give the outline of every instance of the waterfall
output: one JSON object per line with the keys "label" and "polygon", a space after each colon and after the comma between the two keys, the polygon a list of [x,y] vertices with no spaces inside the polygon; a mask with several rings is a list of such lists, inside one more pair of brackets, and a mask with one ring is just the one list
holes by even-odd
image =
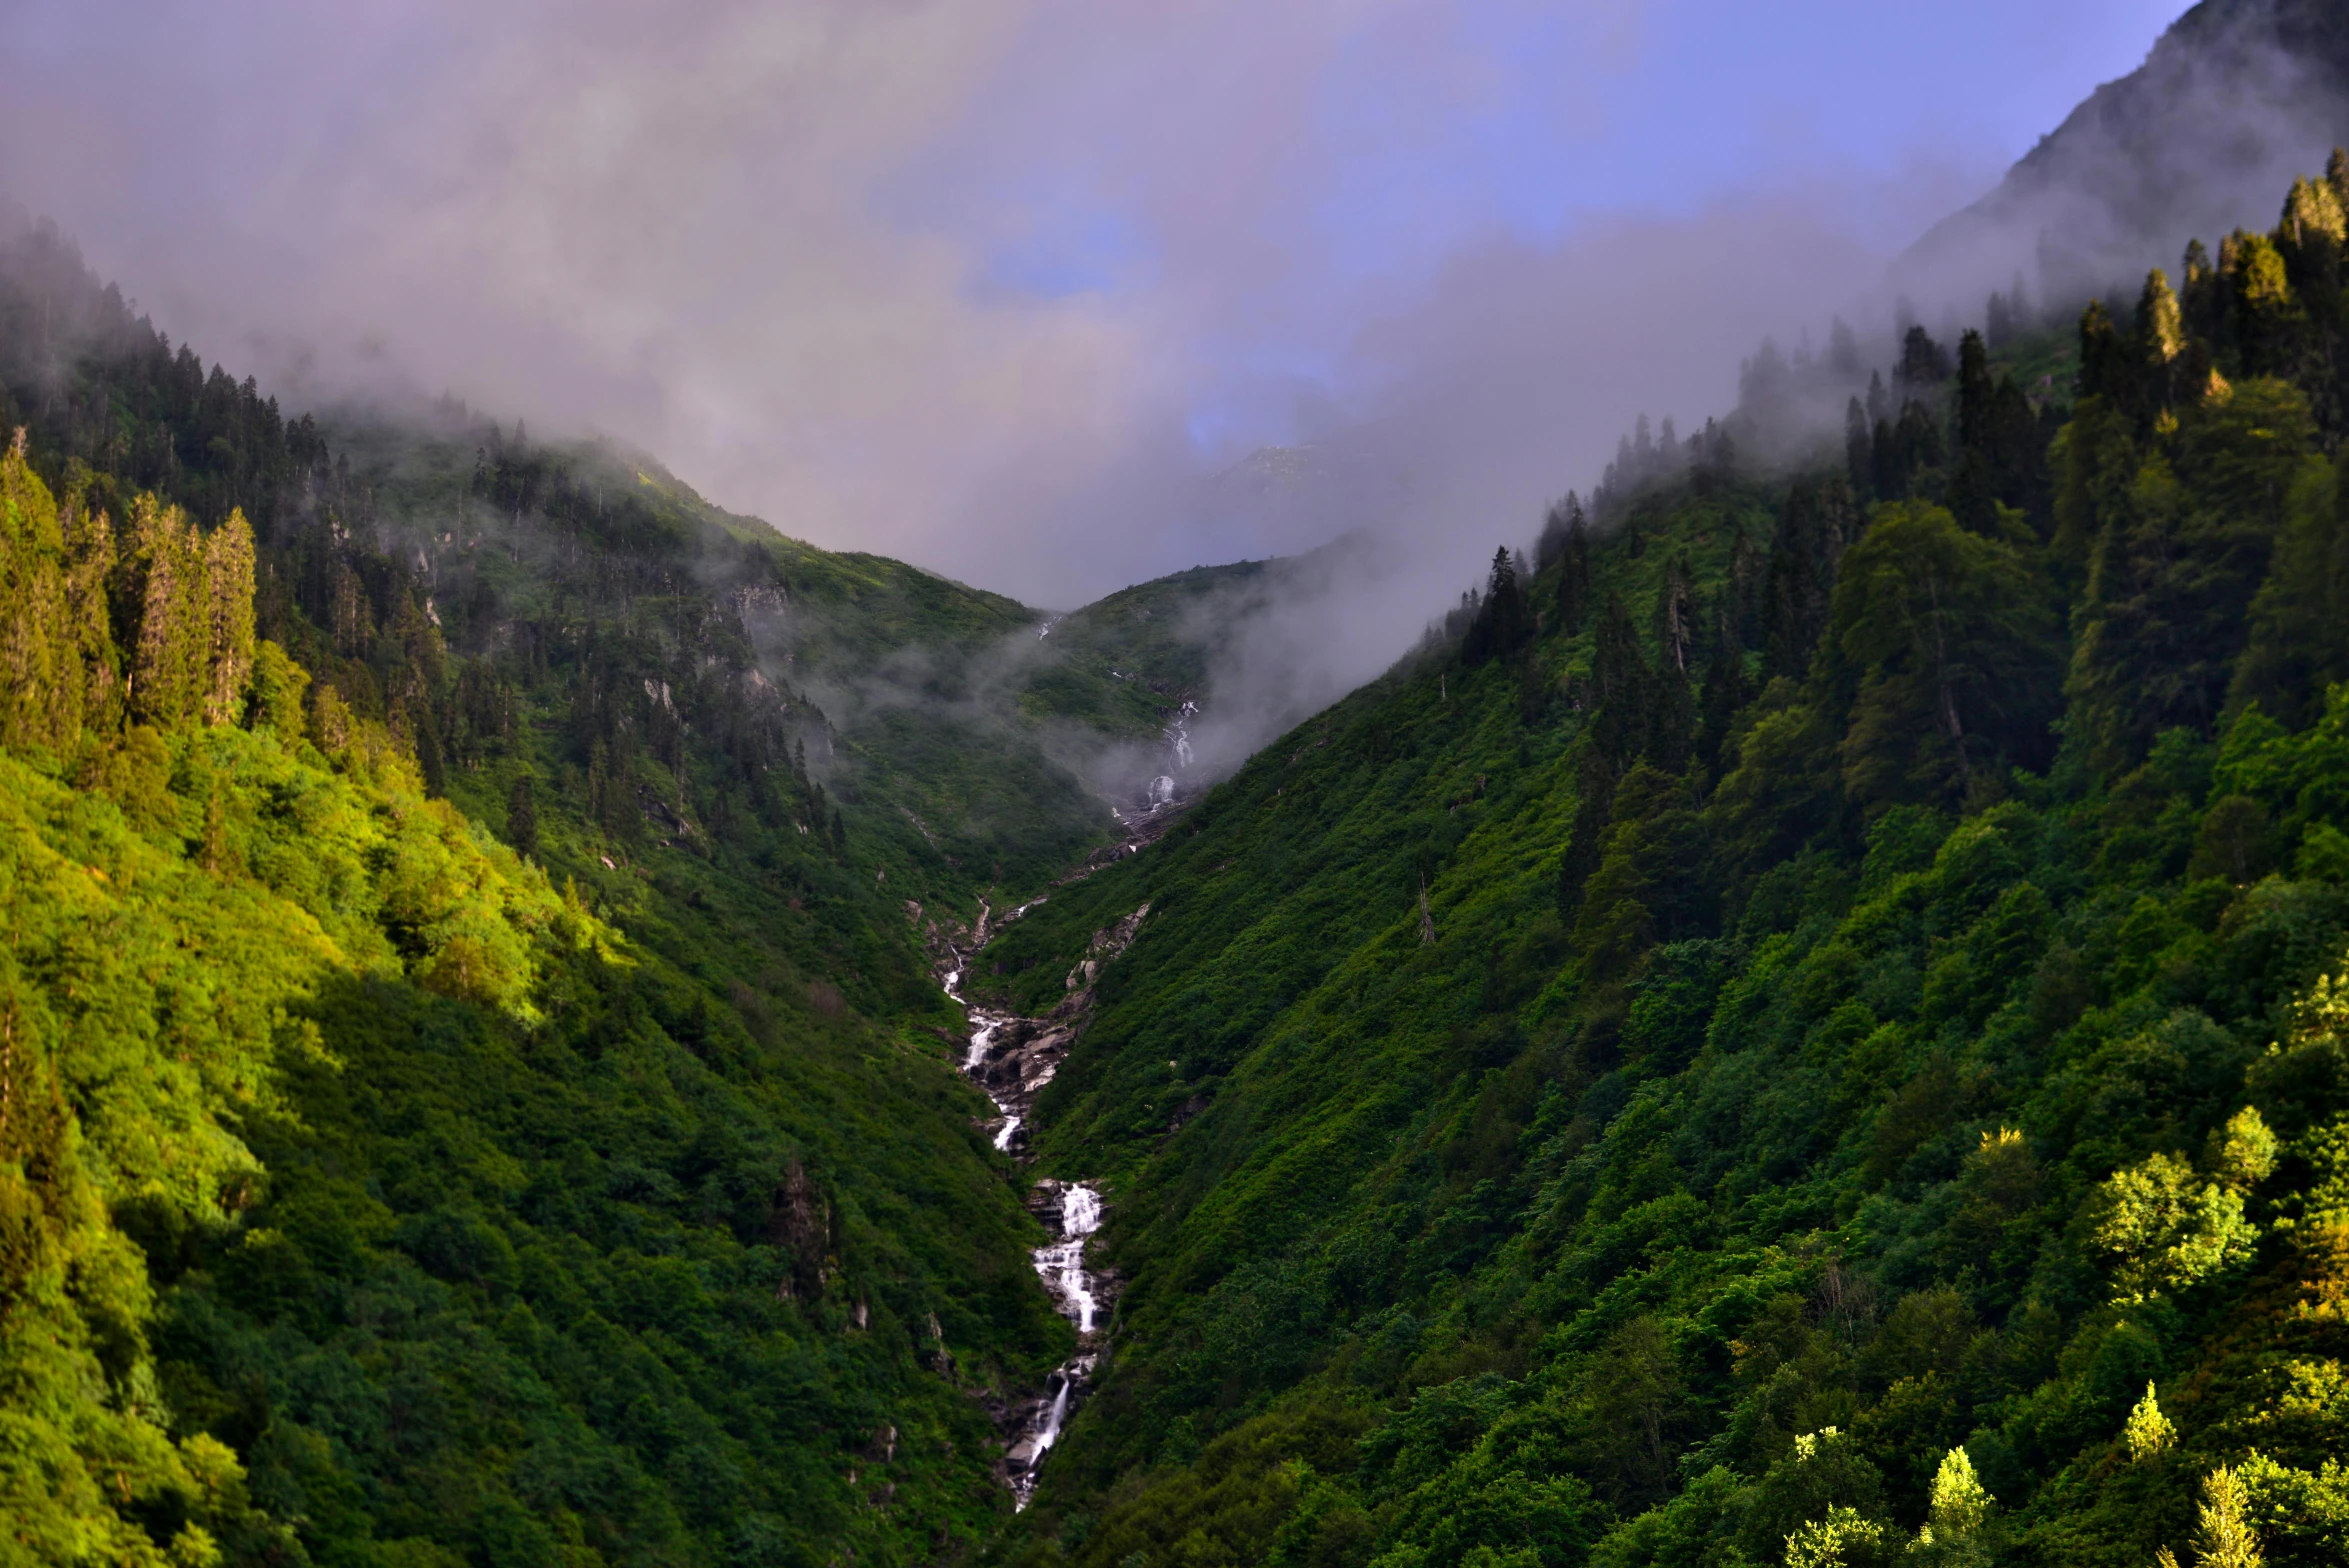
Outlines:
{"label": "waterfall", "polygon": [[[1064,1183],[1047,1178],[1036,1183],[1036,1200],[1050,1204],[1056,1240],[1032,1250],[1032,1264],[1059,1312],[1073,1323],[1079,1335],[1079,1352],[1049,1376],[1046,1395],[1019,1408],[1003,1464],[1018,1507],[1024,1509],[1033,1494],[1045,1455],[1059,1442],[1072,1409],[1089,1383],[1098,1361],[1104,1281],[1087,1266],[1087,1240],[1100,1229],[1105,1205],[1099,1189],[1084,1183]],[[988,1095],[1002,1119],[992,1141],[997,1151],[1012,1152],[1026,1115],[999,1095],[987,1072],[998,1038],[1010,1025],[1023,1024],[1009,1048],[1018,1073],[1010,1090],[1021,1107],[1052,1075],[1051,1061],[1033,1068],[1018,1055],[1030,1026],[1024,1021],[971,1006],[960,992],[965,970],[958,952],[939,977],[949,997],[965,1007],[970,1032],[962,1068]],[[986,917],[983,906],[978,936],[984,938]],[[1024,904],[1011,918],[1034,906]]]}

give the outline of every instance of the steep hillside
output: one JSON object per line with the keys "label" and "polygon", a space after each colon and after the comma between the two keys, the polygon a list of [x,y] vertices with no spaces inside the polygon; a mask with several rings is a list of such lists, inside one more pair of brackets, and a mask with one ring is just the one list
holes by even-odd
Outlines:
{"label": "steep hillside", "polygon": [[709,506],[648,460],[603,446],[544,445],[449,404],[408,417],[297,417],[158,335],[39,229],[0,247],[0,417],[22,431],[0,468],[1,790],[9,941],[0,961],[0,1506],[11,1561],[917,1562],[970,1552],[1008,1516],[989,1404],[1035,1386],[1069,1343],[1024,1254],[1040,1237],[947,1043],[960,1015],[939,995],[906,900],[1039,884],[1109,838],[1107,806],[1063,755],[1156,733],[1121,681],[1080,661],[1060,681],[1086,713],[1021,707],[1016,681],[973,678],[1044,617],[893,561],[818,551]]}
{"label": "steep hillside", "polygon": [[[2070,344],[1912,341],[1897,418],[1855,429],[1845,465],[1765,483],[1697,459],[1612,496],[1594,534],[1564,513],[1526,582],[1507,551],[1448,637],[1268,748],[1153,848],[1034,908],[976,957],[972,984],[1029,1013],[1058,996],[1099,930],[1148,906],[1129,949],[1099,972],[1092,1022],[1035,1106],[1028,1128],[1051,1174],[1102,1179],[1110,1204],[1100,1255],[1125,1278],[1098,1391],[1054,1453],[1011,1559],[1092,1563],[1664,1564],[2183,1561],[2330,1564],[2348,1547],[2340,1163],[2349,1099],[2340,992],[2349,974],[2349,455],[2327,455],[2338,422],[2345,180],[2295,186],[2283,230],[2236,240],[2178,296],[2151,280],[2129,326],[2092,307]],[[2050,417],[2013,377],[2066,359],[2076,396]]]}

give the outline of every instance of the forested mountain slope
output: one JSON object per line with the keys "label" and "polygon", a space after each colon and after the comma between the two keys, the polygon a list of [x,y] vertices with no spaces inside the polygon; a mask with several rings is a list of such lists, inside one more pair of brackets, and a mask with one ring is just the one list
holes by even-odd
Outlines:
{"label": "forested mountain slope", "polygon": [[649,461],[602,446],[544,446],[449,403],[411,417],[297,417],[153,332],[49,230],[25,229],[0,246],[0,420],[21,432],[0,467],[0,912],[0,1559],[12,1562],[923,1562],[968,1552],[1008,1514],[988,1399],[1035,1386],[1070,1338],[1026,1265],[1039,1230],[978,1125],[987,1103],[952,1071],[951,1025],[906,900],[1035,887],[1108,838],[1109,810],[1060,749],[1151,741],[1184,676],[1148,707],[1107,666],[1158,678],[1151,647],[1029,652],[1041,614],[885,559],[820,552],[709,506]]}
{"label": "forested mountain slope", "polygon": [[[2341,447],[2347,158],[2294,188],[2273,234],[2238,234],[2062,335],[1943,345],[1914,330],[1876,421],[1855,401],[1848,446],[1776,479],[1742,474],[1717,431],[1617,484],[1590,527],[1572,506],[1414,658],[1269,747],[1151,849],[1034,909],[978,956],[974,983],[1032,1011],[1060,992],[1093,931],[1148,905],[1132,946],[1099,974],[1094,1019],[1030,1118],[1048,1172],[1108,1178],[1105,1258],[1125,1275],[1107,1365],[1007,1553],[1019,1562],[1408,1564],[2095,1563],[2338,1563],[2349,1550],[2349,1332],[2349,1016],[2349,448]],[[2060,406],[2033,406],[2043,366],[2060,367]]]}

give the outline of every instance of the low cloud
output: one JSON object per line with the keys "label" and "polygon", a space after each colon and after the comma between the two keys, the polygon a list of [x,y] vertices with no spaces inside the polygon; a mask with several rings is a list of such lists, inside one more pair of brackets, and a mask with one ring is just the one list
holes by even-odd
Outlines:
{"label": "low cloud", "polygon": [[[1993,182],[2000,159],[1962,134],[1859,165],[1771,121],[1736,151],[1736,194],[1678,191],[1578,212],[1555,171],[1603,155],[1621,86],[1688,9],[1653,0],[1547,7],[1524,0],[1196,0],[806,0],[784,7],[726,1],[522,0],[506,5],[258,0],[228,10],[162,0],[36,0],[0,19],[0,43],[18,67],[0,104],[0,189],[57,219],[175,335],[265,381],[290,404],[456,394],[542,434],[597,430],[653,452],[715,500],[827,547],[877,550],[1055,609],[1187,565],[1333,549],[1287,575],[1282,606],[1226,640],[1201,749],[1230,752],[1389,664],[1503,544],[1526,544],[1557,493],[1592,483],[1636,413],[1677,416],[1684,434],[1734,403],[1739,362],[1769,333],[1791,352],[1841,311],[1879,343],[1893,320],[1882,269],[1890,252]],[[2048,211],[1998,227],[1991,248],[2028,250]],[[1970,273],[1950,298],[1978,311]]]}

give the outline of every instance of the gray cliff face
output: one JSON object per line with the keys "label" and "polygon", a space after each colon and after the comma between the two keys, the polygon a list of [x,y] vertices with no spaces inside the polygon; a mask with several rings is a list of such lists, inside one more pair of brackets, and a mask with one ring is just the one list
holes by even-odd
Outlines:
{"label": "gray cliff face", "polygon": [[2036,278],[2040,298],[2060,307],[2117,289],[2131,299],[2148,266],[2175,268],[2186,241],[2199,236],[2212,246],[2235,227],[2267,228],[2275,221],[2277,198],[2295,176],[2320,173],[2333,146],[2349,141],[2349,7],[2336,0],[2202,0],[2170,27],[2137,71],[2100,87],[2011,169],[1997,189],[1929,231],[1894,267],[1895,283],[1914,294],[1966,302],[2005,283],[2018,268]]}

